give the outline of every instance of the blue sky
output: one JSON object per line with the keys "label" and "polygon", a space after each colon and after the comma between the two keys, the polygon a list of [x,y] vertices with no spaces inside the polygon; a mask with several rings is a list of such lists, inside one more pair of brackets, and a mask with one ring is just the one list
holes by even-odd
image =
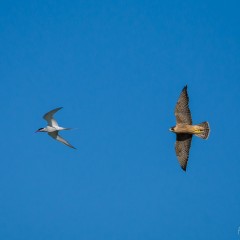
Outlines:
{"label": "blue sky", "polygon": [[[239,101],[240,81],[240,32],[239,1],[158,1],[108,1],[37,1],[33,0],[17,1],[0,2],[0,72],[1,86],[0,91],[1,115],[0,206],[0,238],[8,240],[53,239],[91,240],[100,239],[108,240],[211,239],[240,239],[238,232],[240,225],[240,153],[238,132],[240,115]],[[182,171],[176,158],[174,149],[175,137],[168,129],[175,124],[174,109],[181,90],[187,83],[193,122],[198,123],[208,120],[211,127],[211,137],[206,141],[197,138],[193,138],[187,172]],[[78,128],[61,134],[79,150],[69,148],[42,133],[34,134],[35,130],[46,125],[41,115],[52,109],[60,106],[65,107],[55,115],[61,126]]]}

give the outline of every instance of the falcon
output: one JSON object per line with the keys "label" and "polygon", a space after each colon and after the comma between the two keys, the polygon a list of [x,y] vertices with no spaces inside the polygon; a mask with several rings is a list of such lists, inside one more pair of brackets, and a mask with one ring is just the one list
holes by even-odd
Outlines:
{"label": "falcon", "polygon": [[189,103],[189,99],[187,91],[187,86],[185,86],[182,91],[179,98],[175,108],[176,126],[172,127],[169,130],[177,135],[176,136],[175,151],[179,162],[181,167],[184,171],[186,171],[189,155],[190,148],[191,146],[192,136],[194,135],[203,139],[207,139],[209,137],[210,131],[210,127],[208,122],[206,122],[206,121],[196,125],[192,125],[192,119],[191,114],[188,103]]}
{"label": "falcon", "polygon": [[54,109],[46,113],[43,117],[46,120],[48,124],[47,126],[43,128],[39,128],[36,132],[47,132],[49,136],[50,136],[54,139],[74,149],[76,149],[76,148],[72,146],[72,145],[59,135],[59,131],[65,130],[69,130],[72,128],[64,128],[59,126],[57,122],[53,117],[55,113],[61,109],[63,108],[61,107]]}

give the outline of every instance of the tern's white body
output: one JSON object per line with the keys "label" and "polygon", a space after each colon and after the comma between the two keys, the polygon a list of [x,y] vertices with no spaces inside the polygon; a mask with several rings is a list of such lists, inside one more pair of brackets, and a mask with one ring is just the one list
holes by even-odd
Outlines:
{"label": "tern's white body", "polygon": [[42,117],[48,122],[48,124],[45,128],[41,128],[36,131],[37,132],[47,132],[49,136],[50,136],[56,140],[59,141],[68,146],[75,149],[75,147],[74,147],[68,142],[59,135],[58,132],[64,130],[70,130],[70,128],[64,128],[59,126],[57,122],[53,117],[53,116],[56,112],[62,108],[62,107],[51,110]]}
{"label": "tern's white body", "polygon": [[47,133],[51,132],[65,130],[69,130],[67,129],[62,127],[56,126],[55,127],[51,126],[45,126],[47,127],[43,128],[42,132],[49,132]]}

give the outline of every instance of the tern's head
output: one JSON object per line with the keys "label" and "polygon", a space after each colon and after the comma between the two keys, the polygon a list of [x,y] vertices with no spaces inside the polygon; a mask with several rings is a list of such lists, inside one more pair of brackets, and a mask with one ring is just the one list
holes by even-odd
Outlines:
{"label": "tern's head", "polygon": [[45,129],[43,128],[39,128],[39,129],[35,131],[35,133],[40,132],[44,132]]}
{"label": "tern's head", "polygon": [[171,127],[169,130],[169,131],[174,132],[174,128],[176,127]]}

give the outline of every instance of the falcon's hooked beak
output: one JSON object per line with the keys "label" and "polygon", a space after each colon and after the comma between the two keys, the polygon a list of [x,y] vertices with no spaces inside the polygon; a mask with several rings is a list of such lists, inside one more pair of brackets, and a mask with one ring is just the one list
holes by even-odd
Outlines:
{"label": "falcon's hooked beak", "polygon": [[172,127],[168,129],[170,130],[168,131],[174,132],[174,127]]}

